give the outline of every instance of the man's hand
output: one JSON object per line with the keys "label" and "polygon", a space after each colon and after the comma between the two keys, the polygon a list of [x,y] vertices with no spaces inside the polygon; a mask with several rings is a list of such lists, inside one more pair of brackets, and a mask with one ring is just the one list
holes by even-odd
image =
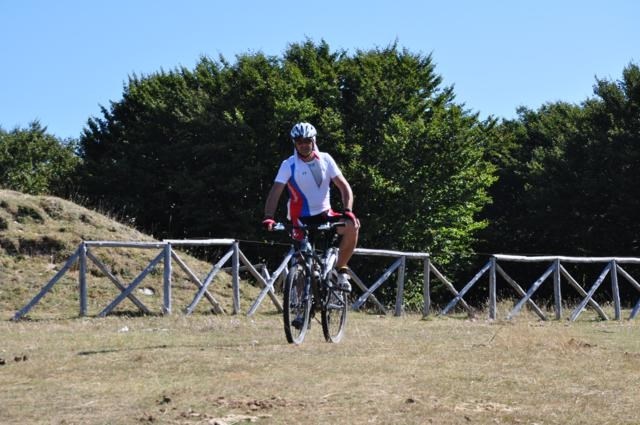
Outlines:
{"label": "man's hand", "polygon": [[343,212],[343,216],[349,219],[355,224],[359,223],[354,213],[349,209],[345,209]]}
{"label": "man's hand", "polygon": [[262,221],[262,225],[264,229],[268,231],[272,231],[273,230],[273,226],[277,223],[271,217],[267,217]]}

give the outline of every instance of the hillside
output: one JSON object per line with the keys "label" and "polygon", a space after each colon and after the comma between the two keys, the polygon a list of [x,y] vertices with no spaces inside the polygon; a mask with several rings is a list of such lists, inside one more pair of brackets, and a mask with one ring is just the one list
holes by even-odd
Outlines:
{"label": "hillside", "polygon": [[[83,240],[153,241],[154,239],[107,216],[62,199],[48,196],[33,196],[9,190],[0,190],[0,320],[8,319],[37,294],[62,266]],[[30,318],[67,317],[77,316],[79,311],[78,282],[78,268],[76,264],[26,316]],[[92,251],[124,285],[128,285],[160,251],[153,249],[93,248]],[[88,261],[88,315],[96,315],[121,292],[98,268]],[[160,313],[162,304],[162,264],[147,276],[134,293],[153,313]],[[196,293],[196,287],[178,267],[174,265],[172,292],[173,310],[177,313],[190,303]],[[223,273],[210,285],[210,291],[227,312],[231,310],[231,285],[229,276]],[[212,266],[181,251],[180,256],[202,281]],[[127,298],[115,309],[114,314],[138,314],[140,310]],[[249,285],[241,285],[241,301],[249,302],[248,297],[257,290]],[[209,313],[212,306],[204,298],[198,305],[196,312]],[[199,254],[214,254],[218,252],[210,250]]]}

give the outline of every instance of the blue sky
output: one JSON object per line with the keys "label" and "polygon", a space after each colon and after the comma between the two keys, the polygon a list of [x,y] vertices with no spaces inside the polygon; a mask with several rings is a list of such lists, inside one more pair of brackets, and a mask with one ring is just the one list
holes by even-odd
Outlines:
{"label": "blue sky", "polygon": [[79,137],[89,117],[100,116],[100,107],[121,99],[124,86],[131,74],[144,75],[181,66],[193,68],[202,55],[216,59],[220,54],[232,62],[237,54],[259,52],[280,57],[290,43],[324,39],[332,49],[352,52],[386,46],[394,42],[415,53],[431,54],[445,85],[453,85],[457,101],[484,118],[489,115],[514,119],[518,105],[536,109],[546,102],[564,101],[579,103],[592,96],[595,78],[619,80],[624,66],[640,61],[640,2],[633,0],[440,1],[294,1],[116,0],[102,1],[80,0],[0,0],[0,127],[6,130],[27,126],[30,121],[37,119],[59,138]]}

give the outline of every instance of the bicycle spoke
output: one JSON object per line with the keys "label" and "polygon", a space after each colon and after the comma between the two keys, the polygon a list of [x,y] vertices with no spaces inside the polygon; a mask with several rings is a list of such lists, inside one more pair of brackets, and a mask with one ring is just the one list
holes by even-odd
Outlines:
{"label": "bicycle spoke", "polygon": [[311,297],[307,283],[307,275],[303,267],[296,265],[291,270],[285,284],[283,314],[285,334],[288,342],[298,344],[303,341],[309,325],[309,317],[311,306]]}
{"label": "bicycle spoke", "polygon": [[348,294],[333,287],[328,289],[328,292],[326,296],[325,303],[322,313],[322,319],[323,331],[325,338],[329,342],[338,342],[343,338],[346,321],[348,304]]}

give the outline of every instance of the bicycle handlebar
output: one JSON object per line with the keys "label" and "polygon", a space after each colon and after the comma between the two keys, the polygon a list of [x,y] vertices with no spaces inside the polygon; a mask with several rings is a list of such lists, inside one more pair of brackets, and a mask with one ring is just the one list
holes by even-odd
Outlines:
{"label": "bicycle handlebar", "polygon": [[322,224],[316,225],[309,225],[295,226],[292,224],[278,222],[273,225],[272,230],[275,231],[285,231],[298,229],[301,230],[318,230],[323,231],[330,230],[337,227],[344,227],[346,223],[342,222],[327,222]]}

